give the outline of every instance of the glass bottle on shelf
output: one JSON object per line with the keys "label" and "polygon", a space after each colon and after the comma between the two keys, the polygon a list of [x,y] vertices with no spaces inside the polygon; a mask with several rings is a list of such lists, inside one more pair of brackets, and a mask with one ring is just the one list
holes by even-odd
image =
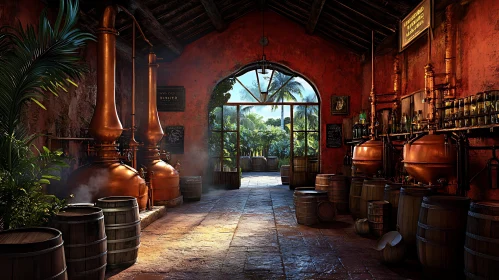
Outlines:
{"label": "glass bottle on shelf", "polygon": [[465,97],[464,99],[463,116],[465,117],[469,117],[470,113],[470,97]]}
{"label": "glass bottle on shelf", "polygon": [[452,112],[452,101],[448,100],[445,101],[444,115],[443,122],[443,126],[444,128],[448,128],[450,127],[450,123]]}
{"label": "glass bottle on shelf", "polygon": [[388,118],[388,126],[386,130],[387,135],[388,134],[393,133],[395,132],[392,132],[393,122],[393,115],[395,114],[391,113],[390,114]]}
{"label": "glass bottle on shelf", "polygon": [[477,105],[477,111],[478,115],[477,120],[477,126],[484,125],[484,116],[485,112],[484,101],[484,97],[483,99],[484,94],[480,92],[481,93],[477,93],[477,99],[476,97]]}
{"label": "glass bottle on shelf", "polygon": [[412,130],[413,132],[417,132],[417,113],[418,112],[414,111],[412,120],[411,124],[412,122]]}
{"label": "glass bottle on shelf", "polygon": [[495,91],[495,101],[493,106],[495,109],[495,123],[498,124],[499,124],[499,91]]}
{"label": "glass bottle on shelf", "polygon": [[359,123],[357,122],[356,121],[353,127],[353,138],[355,139],[359,138],[358,133],[358,129]]}
{"label": "glass bottle on shelf", "polygon": [[490,94],[491,93],[486,91],[485,93],[484,91],[484,114],[485,112],[484,121],[484,125],[489,125],[490,123],[491,102]]}
{"label": "glass bottle on shelf", "polygon": [[493,124],[497,124],[498,122],[497,114],[498,110],[497,106],[496,105],[499,101],[499,99],[498,101],[499,96],[497,91],[493,91],[491,94],[491,123]]}
{"label": "glass bottle on shelf", "polygon": [[403,133],[407,133],[408,131],[406,129],[407,119],[407,115],[404,113],[402,116],[400,123],[400,132]]}
{"label": "glass bottle on shelf", "polygon": [[369,123],[365,123],[362,128],[362,136],[369,136]]}
{"label": "glass bottle on shelf", "polygon": [[422,121],[423,121],[422,110],[419,110],[417,116],[417,131],[421,131],[423,130],[423,126]]}

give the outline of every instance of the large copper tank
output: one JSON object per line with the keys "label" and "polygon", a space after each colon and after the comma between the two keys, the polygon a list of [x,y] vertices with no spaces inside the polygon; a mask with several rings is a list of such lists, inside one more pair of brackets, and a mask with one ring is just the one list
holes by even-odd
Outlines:
{"label": "large copper tank", "polygon": [[133,196],[137,198],[140,210],[146,208],[148,190],[144,180],[140,177],[138,172],[130,166],[120,163],[117,148],[116,141],[121,135],[123,128],[117,114],[115,99],[115,75],[116,53],[116,39],[115,18],[119,8],[115,6],[108,6],[104,11],[98,32],[97,59],[97,94],[96,107],[89,128],[89,133],[93,136],[96,143],[97,160],[92,164],[81,167],[71,174],[67,182],[69,191],[75,195],[74,202],[93,202],[102,197],[109,196]]}
{"label": "large copper tank", "polygon": [[407,172],[418,181],[430,184],[438,184],[437,179],[445,179],[449,181],[456,176],[456,161],[457,154],[455,145],[445,139],[445,135],[439,135],[429,134],[411,143],[406,143],[403,148],[404,166]]}
{"label": "large copper tank", "polygon": [[153,52],[149,54],[148,76],[148,103],[147,115],[143,119],[139,128],[138,138],[145,144],[140,151],[141,159],[142,164],[147,167],[149,174],[152,174],[151,182],[153,190],[153,196],[155,204],[166,205],[170,207],[176,206],[182,203],[182,197],[180,193],[179,180],[179,173],[171,165],[160,159],[158,144],[164,135],[159,118],[157,108],[156,94],[157,88],[157,69],[158,65],[156,61],[156,56]]}
{"label": "large copper tank", "polygon": [[383,142],[379,140],[369,140],[365,142],[354,147],[352,162],[359,170],[363,172],[367,175],[374,175],[382,168],[382,164]]}

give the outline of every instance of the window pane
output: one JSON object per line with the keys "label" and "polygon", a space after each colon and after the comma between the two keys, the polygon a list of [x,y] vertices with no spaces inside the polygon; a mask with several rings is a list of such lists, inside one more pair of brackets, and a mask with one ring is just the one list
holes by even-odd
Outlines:
{"label": "window pane", "polygon": [[223,119],[224,129],[225,131],[230,130],[236,130],[237,128],[237,107],[235,106],[224,106],[223,109]]}
{"label": "window pane", "polygon": [[236,157],[237,153],[237,133],[235,132],[225,132],[223,137],[224,139],[223,156],[226,157]]}
{"label": "window pane", "polygon": [[319,149],[319,134],[316,132],[310,132],[308,133],[307,134],[307,155],[310,156],[314,157],[318,157]]}
{"label": "window pane", "polygon": [[209,137],[209,155],[212,156],[220,156],[221,152],[221,133],[219,132],[211,132],[210,136]]}
{"label": "window pane", "polygon": [[305,156],[305,147],[306,143],[305,134],[304,132],[295,132],[294,135],[294,148],[293,153],[294,151],[294,157],[301,156]]}
{"label": "window pane", "polygon": [[306,111],[306,107],[305,105],[301,105],[299,106],[294,106],[293,119],[293,130],[305,130],[305,126],[306,122],[305,121]]}
{"label": "window pane", "polygon": [[221,130],[222,118],[222,108],[220,107],[215,107],[209,114],[209,121],[210,129],[213,130]]}
{"label": "window pane", "polygon": [[212,167],[212,170],[215,171],[219,171],[223,170],[221,168],[221,158],[217,157],[213,157],[215,158],[210,158],[210,163]]}
{"label": "window pane", "polygon": [[237,164],[236,159],[235,157],[225,157],[223,160],[223,171],[226,172],[233,172],[237,170],[236,167]]}
{"label": "window pane", "polygon": [[307,130],[310,131],[316,131],[318,130],[319,116],[319,110],[318,106],[314,106],[310,105],[306,107],[306,114]]}
{"label": "window pane", "polygon": [[260,90],[263,92],[268,91],[270,88],[270,79],[273,75],[272,74],[273,70],[266,69],[266,72],[262,74],[261,71],[261,69],[257,69],[258,80],[260,85]]}
{"label": "window pane", "polygon": [[[244,74],[237,77],[237,78],[239,82],[237,82],[239,91],[238,93],[241,99],[245,101],[253,102],[254,100],[256,103],[255,97],[260,99],[260,93],[259,88],[256,77],[256,72],[257,71],[254,70],[247,72]],[[254,97],[248,92],[249,90],[254,96]],[[233,102],[232,97],[229,101]],[[233,89],[236,89],[235,85]]]}

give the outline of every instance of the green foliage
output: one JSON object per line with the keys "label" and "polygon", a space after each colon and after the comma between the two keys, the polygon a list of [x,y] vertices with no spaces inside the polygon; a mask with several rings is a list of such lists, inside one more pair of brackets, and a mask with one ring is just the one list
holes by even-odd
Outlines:
{"label": "green foliage", "polygon": [[49,21],[46,10],[41,14],[38,26],[28,25],[24,29],[19,21],[16,27],[6,26],[0,28],[0,216],[6,228],[43,225],[65,203],[55,197],[43,193],[43,185],[59,178],[55,174],[65,167],[61,152],[50,152],[45,146],[41,152],[30,142],[38,136],[29,134],[21,122],[21,114],[23,106],[30,101],[46,109],[41,102],[47,93],[56,96],[61,92],[67,92],[68,86],[77,86],[73,80],[80,79],[87,68],[81,59],[79,49],[85,46],[86,41],[95,39],[93,35],[83,32],[76,28],[78,11],[78,0],[61,0],[59,12],[53,25]]}
{"label": "green foliage", "polygon": [[0,216],[3,220],[3,227],[6,229],[30,226],[41,226],[46,225],[50,217],[65,205],[65,200],[60,200],[55,196],[43,194],[43,185],[50,184],[50,180],[57,180],[61,179],[56,175],[61,168],[69,166],[65,162],[61,151],[52,152],[44,146],[42,151],[37,150],[35,146],[19,140],[13,139],[12,141],[18,154],[19,159],[13,170],[0,169]]}
{"label": "green foliage", "polygon": [[218,84],[217,85],[213,91],[208,107],[208,111],[211,112],[217,107],[219,107],[225,104],[229,100],[231,96],[229,92],[233,87],[236,81],[234,78],[227,78],[222,81]]}

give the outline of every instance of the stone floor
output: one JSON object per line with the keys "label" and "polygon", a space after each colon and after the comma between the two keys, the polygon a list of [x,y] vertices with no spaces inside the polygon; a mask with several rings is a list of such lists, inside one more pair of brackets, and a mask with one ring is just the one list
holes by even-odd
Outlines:
{"label": "stone floor", "polygon": [[419,268],[406,265],[402,267],[388,267],[381,264],[376,257],[376,252],[371,249],[376,243],[375,239],[363,238],[355,234],[350,216],[340,216],[336,222],[312,227],[298,225],[295,218],[292,191],[286,186],[280,185],[279,173],[244,173],[242,181],[242,187],[238,190],[214,190],[202,195],[202,201],[187,203],[177,208],[169,209],[167,215],[148,226],[142,233],[138,260],[135,265],[123,270],[108,271],[107,276],[111,279],[300,279],[419,279]]}

